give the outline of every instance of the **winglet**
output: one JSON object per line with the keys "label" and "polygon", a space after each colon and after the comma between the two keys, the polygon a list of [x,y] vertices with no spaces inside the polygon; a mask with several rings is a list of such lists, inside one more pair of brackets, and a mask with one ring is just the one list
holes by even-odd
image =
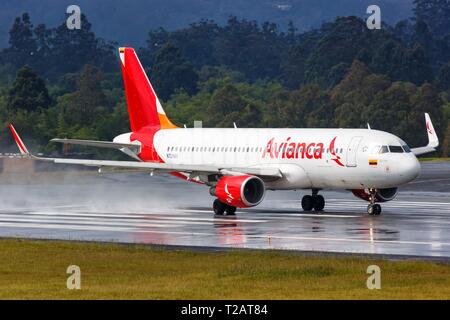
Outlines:
{"label": "winglet", "polygon": [[12,124],[9,124],[9,128],[19,149],[21,154],[25,156],[29,156],[31,155],[20,137]]}
{"label": "winglet", "polygon": [[427,129],[428,139],[429,141],[428,146],[431,147],[435,148],[439,146],[439,141],[435,131],[430,117],[428,113],[425,113],[426,129]]}

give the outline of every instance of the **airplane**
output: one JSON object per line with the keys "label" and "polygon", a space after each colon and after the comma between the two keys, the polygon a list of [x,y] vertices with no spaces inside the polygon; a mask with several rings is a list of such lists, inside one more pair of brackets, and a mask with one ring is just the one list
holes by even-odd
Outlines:
{"label": "airplane", "polygon": [[9,127],[22,155],[37,160],[63,164],[97,167],[100,173],[102,168],[129,168],[151,173],[168,173],[179,178],[207,186],[210,194],[214,197],[213,210],[215,215],[235,215],[236,209],[254,207],[261,203],[268,190],[311,190],[311,194],[304,195],[301,201],[302,210],[320,212],[325,208],[325,198],[318,193],[322,190],[339,189],[351,191],[355,196],[369,202],[367,209],[368,215],[381,215],[380,203],[393,200],[398,192],[398,187],[415,179],[420,174],[420,165],[416,156],[435,151],[439,142],[429,115],[425,113],[428,146],[410,149],[404,141],[395,135],[370,128],[366,129],[275,129],[233,128],[180,128],[173,124],[166,114],[133,48],[119,48],[119,52],[129,116],[131,132],[121,134],[114,138],[112,142],[55,138],[50,141],[58,143],[115,149],[129,156],[132,161],[94,160],[38,157],[30,153],[11,123]]}

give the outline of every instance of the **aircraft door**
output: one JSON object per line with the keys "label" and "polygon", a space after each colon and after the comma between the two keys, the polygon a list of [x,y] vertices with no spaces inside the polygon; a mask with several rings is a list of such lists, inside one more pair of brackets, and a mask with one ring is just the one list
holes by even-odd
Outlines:
{"label": "aircraft door", "polygon": [[362,137],[353,137],[350,142],[347,151],[347,157],[346,166],[349,167],[356,167],[357,165],[357,153],[358,147],[362,139]]}

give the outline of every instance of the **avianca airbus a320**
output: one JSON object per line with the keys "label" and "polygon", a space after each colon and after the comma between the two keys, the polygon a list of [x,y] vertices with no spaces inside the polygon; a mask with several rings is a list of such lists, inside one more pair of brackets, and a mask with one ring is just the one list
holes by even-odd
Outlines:
{"label": "avianca airbus a320", "polygon": [[439,143],[429,115],[425,114],[426,127],[429,143],[424,147],[412,149],[401,139],[391,133],[368,129],[251,129],[231,128],[225,129],[203,128],[178,128],[167,117],[134,50],[130,48],[119,48],[120,57],[131,128],[131,132],[119,135],[111,142],[65,139],[53,139],[54,142],[117,149],[131,157],[134,161],[110,161],[36,157],[31,155],[11,124],[10,129],[21,152],[26,157],[63,164],[72,164],[99,167],[131,168],[149,172],[165,172],[186,180],[203,184],[209,188],[210,194],[216,198],[213,204],[214,213],[218,215],[234,215],[237,208],[253,207],[261,203],[267,190],[292,190],[305,189],[312,190],[312,194],[303,196],[301,204],[304,211],[322,211],[326,203],[319,191],[325,189],[343,189],[351,191],[356,196],[369,202],[367,212],[371,215],[378,215],[382,212],[379,203],[392,200],[397,194],[398,187],[415,179],[420,174],[420,164],[415,156],[434,151]]}

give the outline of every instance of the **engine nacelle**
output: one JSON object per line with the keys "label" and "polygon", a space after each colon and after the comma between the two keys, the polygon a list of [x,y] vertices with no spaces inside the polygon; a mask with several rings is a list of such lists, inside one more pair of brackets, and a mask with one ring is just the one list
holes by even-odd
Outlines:
{"label": "engine nacelle", "polygon": [[231,206],[242,208],[257,206],[263,200],[265,193],[265,184],[261,179],[255,176],[247,175],[243,175],[241,176],[224,176],[219,179],[216,187],[211,189],[210,193],[218,198],[222,202]]}
{"label": "engine nacelle", "polygon": [[[378,189],[377,190],[375,194],[375,201],[378,202],[385,202],[393,200],[396,196],[398,192],[398,188],[394,187],[396,188],[392,188]],[[367,189],[353,189],[355,190],[351,190],[354,195],[359,198],[368,201],[370,201],[370,194]]]}

